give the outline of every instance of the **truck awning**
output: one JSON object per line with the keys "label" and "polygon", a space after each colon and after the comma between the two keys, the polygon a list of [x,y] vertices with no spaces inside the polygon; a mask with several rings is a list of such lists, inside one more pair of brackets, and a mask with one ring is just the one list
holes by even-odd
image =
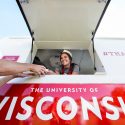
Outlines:
{"label": "truck awning", "polygon": [[[103,11],[105,6],[106,6],[106,2],[105,1],[95,0],[31,0],[23,2],[20,0],[21,5],[25,14],[32,31],[34,32],[34,35],[35,41],[43,42],[47,41],[51,41],[51,42],[56,41],[57,44],[61,42],[62,42],[61,46],[65,46],[66,42],[70,42],[71,46],[73,42],[77,42],[82,46],[86,49],[89,47],[91,41],[92,35],[92,34],[95,30],[95,29]],[[48,42],[48,46],[51,46],[49,42]]]}

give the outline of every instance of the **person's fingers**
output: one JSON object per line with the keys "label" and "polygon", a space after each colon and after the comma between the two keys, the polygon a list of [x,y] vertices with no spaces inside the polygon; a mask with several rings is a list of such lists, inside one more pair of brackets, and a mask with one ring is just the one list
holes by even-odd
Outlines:
{"label": "person's fingers", "polygon": [[44,71],[44,74],[48,73],[48,69],[47,69],[43,67],[41,67],[42,74]]}
{"label": "person's fingers", "polygon": [[19,73],[15,75],[14,74],[15,78],[18,77],[22,77],[20,78],[27,77],[27,74],[23,73]]}
{"label": "person's fingers", "polygon": [[40,71],[42,75],[45,75],[45,73],[46,75],[45,70],[41,69]]}
{"label": "person's fingers", "polygon": [[40,76],[41,75],[45,75],[45,72],[41,69],[35,73],[38,73],[36,74]]}
{"label": "person's fingers", "polygon": [[27,76],[35,76],[37,74],[33,72],[30,73],[27,73]]}
{"label": "person's fingers", "polygon": [[44,74],[46,74],[50,71],[47,69],[42,70],[46,73]]}
{"label": "person's fingers", "polygon": [[46,67],[41,65],[42,68],[46,69]]}
{"label": "person's fingers", "polygon": [[50,72],[49,71],[49,69],[46,69],[46,73]]}
{"label": "person's fingers", "polygon": [[46,67],[42,65],[34,65],[33,70],[31,70],[39,75],[44,75],[48,73],[49,71],[50,70],[46,69]]}

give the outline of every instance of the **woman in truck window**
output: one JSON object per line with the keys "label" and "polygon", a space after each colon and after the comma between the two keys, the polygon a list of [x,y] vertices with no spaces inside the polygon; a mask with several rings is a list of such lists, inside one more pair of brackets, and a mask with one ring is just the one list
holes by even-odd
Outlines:
{"label": "woman in truck window", "polygon": [[60,55],[60,60],[61,64],[60,67],[55,70],[55,73],[60,74],[70,74],[68,75],[75,74],[79,74],[79,66],[77,64],[73,63],[72,62],[72,53],[70,51],[66,50],[64,50]]}

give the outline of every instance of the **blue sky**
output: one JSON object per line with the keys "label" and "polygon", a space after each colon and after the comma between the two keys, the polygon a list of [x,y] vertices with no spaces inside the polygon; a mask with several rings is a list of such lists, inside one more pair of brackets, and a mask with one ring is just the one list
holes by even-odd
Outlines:
{"label": "blue sky", "polygon": [[30,36],[30,35],[24,20],[19,9],[17,5],[16,0],[2,0],[0,3],[0,30],[1,28],[0,33],[0,38],[7,37],[25,37]]}

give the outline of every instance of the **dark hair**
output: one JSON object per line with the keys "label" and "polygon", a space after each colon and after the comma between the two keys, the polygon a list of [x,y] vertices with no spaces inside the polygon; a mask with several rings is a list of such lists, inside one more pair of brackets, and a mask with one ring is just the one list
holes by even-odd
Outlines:
{"label": "dark hair", "polygon": [[[75,65],[78,65],[74,63],[71,63],[68,73],[68,74],[72,74],[72,73],[74,69]],[[64,66],[61,66],[61,70],[60,74],[64,74]]]}
{"label": "dark hair", "polygon": [[72,57],[67,53],[66,52],[62,52],[60,55],[60,61],[61,59],[61,55],[64,54],[68,55],[69,58],[72,62]]}
{"label": "dark hair", "polygon": [[46,67],[46,65],[42,62],[41,61],[39,57],[35,56],[33,63],[33,64],[42,65]]}

